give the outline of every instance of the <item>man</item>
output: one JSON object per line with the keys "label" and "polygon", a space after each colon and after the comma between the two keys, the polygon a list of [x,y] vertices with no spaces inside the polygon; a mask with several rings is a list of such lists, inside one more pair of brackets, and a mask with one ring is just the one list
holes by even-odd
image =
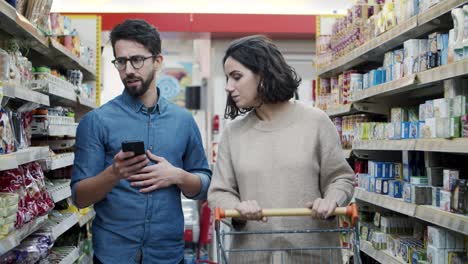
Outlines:
{"label": "man", "polygon": [[[71,184],[76,205],[81,208],[94,204],[96,215],[92,228],[95,259],[93,263],[179,263],[183,261],[184,243],[183,239],[184,223],[181,205],[180,192],[191,199],[205,199],[211,177],[198,128],[190,113],[159,96],[159,89],[155,89],[155,75],[162,66],[161,43],[158,31],[143,20],[127,20],[113,28],[110,36],[115,58],[113,62],[118,71],[125,88],[122,94],[100,108],[89,113],[81,120],[77,132],[74,171]],[[138,156],[121,150],[121,142],[130,140],[143,140],[147,153]]]}

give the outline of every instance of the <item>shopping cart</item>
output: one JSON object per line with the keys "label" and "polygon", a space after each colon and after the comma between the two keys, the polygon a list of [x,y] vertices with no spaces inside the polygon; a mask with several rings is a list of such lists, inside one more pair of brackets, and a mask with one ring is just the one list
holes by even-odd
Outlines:
{"label": "shopping cart", "polygon": [[[267,263],[331,263],[348,263],[361,264],[359,253],[359,235],[357,222],[358,218],[357,208],[355,204],[348,205],[350,206],[336,208],[333,215],[338,216],[344,216],[350,219],[349,224],[342,227],[330,229],[288,230],[235,231],[227,230],[221,225],[226,223],[221,219],[240,217],[238,211],[233,209],[227,209],[215,208],[215,226],[217,245],[217,259],[219,264],[250,263],[260,264]],[[322,245],[313,247],[305,245],[298,247],[285,242],[285,245],[270,247],[252,246],[255,248],[234,248],[227,246],[228,238],[232,238],[236,236],[275,236],[281,241],[281,237],[286,237],[290,235],[313,236],[324,237],[333,233],[338,233],[341,238],[346,237],[348,241],[333,245]],[[311,209],[305,208],[280,208],[276,209],[262,209],[262,215],[268,217],[307,216],[311,217]]]}

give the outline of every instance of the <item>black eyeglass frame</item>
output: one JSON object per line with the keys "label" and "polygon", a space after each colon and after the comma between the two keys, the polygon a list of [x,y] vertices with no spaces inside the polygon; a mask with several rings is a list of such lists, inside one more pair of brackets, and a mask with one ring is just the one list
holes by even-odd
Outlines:
{"label": "black eyeglass frame", "polygon": [[[135,70],[141,69],[144,65],[144,62],[148,59],[157,57],[159,55],[153,55],[146,57],[145,57],[141,55],[136,55],[128,58],[122,57],[117,58],[111,61],[114,66],[119,70],[123,70],[126,69],[127,65],[127,63],[129,60],[132,66]],[[137,67],[134,64],[133,58],[134,59],[142,59],[141,66]],[[118,64],[119,63],[118,60],[125,60],[125,62],[122,67],[119,67]]]}

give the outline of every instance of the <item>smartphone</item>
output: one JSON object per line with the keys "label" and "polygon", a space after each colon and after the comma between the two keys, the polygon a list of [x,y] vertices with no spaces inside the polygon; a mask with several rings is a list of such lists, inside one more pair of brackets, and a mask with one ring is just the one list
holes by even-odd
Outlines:
{"label": "smartphone", "polygon": [[122,151],[125,152],[134,152],[135,156],[145,154],[145,150],[144,143],[143,141],[126,141],[122,142]]}

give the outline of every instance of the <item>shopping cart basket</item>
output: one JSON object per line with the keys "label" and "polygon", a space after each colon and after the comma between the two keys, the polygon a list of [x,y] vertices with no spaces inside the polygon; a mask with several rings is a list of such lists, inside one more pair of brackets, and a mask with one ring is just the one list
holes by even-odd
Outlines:
{"label": "shopping cart basket", "polygon": [[[337,207],[332,215],[339,216],[346,216],[351,220],[349,225],[332,229],[284,230],[236,231],[226,230],[221,226],[224,218],[233,218],[240,217],[239,211],[232,209],[227,209],[215,208],[215,226],[217,245],[217,259],[219,264],[248,263],[262,264],[267,263],[341,263],[343,262],[348,263],[361,264],[359,253],[359,235],[357,222],[358,218],[357,208],[354,203],[346,207]],[[288,242],[286,246],[275,247],[263,247],[259,246],[254,248],[230,248],[226,245],[228,238],[232,238],[236,236],[268,236],[285,237],[289,235],[318,236],[319,240],[321,235],[330,235],[325,233],[338,233],[341,238],[346,237],[348,241],[339,244],[310,247],[304,245],[293,247]],[[268,217],[307,216],[311,217],[311,209],[305,208],[279,208],[275,209],[262,209],[262,215]]]}

